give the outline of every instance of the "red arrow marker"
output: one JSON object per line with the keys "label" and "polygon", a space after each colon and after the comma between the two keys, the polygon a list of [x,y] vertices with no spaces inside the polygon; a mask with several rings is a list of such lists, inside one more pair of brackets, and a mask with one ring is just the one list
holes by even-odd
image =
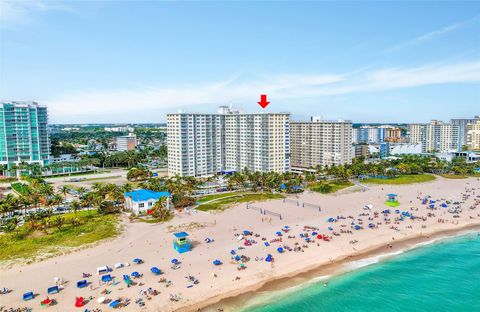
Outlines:
{"label": "red arrow marker", "polygon": [[267,95],[262,94],[260,97],[260,102],[256,102],[264,109],[268,106],[270,102],[267,101]]}

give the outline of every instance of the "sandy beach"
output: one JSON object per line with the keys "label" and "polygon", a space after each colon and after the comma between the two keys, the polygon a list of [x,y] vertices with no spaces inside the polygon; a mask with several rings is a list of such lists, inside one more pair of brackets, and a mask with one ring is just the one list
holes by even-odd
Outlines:
{"label": "sandy beach", "polygon": [[[127,305],[119,309],[125,311],[195,311],[200,308],[214,311],[221,306],[227,311],[239,306],[242,296],[253,296],[257,290],[278,289],[320,275],[330,275],[342,269],[347,262],[410,248],[418,243],[469,230],[478,230],[480,226],[480,183],[478,179],[446,179],[439,177],[434,181],[420,184],[369,186],[368,190],[329,195],[308,192],[288,197],[288,201],[274,200],[252,204],[255,209],[247,209],[244,203],[218,213],[197,212],[190,214],[178,213],[172,221],[164,224],[130,223],[125,217],[123,234],[119,237],[90,248],[27,265],[18,263],[0,268],[0,288],[7,287],[12,292],[0,296],[0,306],[5,308],[30,307],[35,311],[42,309],[39,302],[47,297],[47,288],[55,285],[54,278],[59,277],[65,281],[60,292],[48,298],[56,299],[57,304],[47,309],[51,311],[109,310],[108,304],[97,303],[98,298],[130,300]],[[173,249],[172,232],[183,231],[189,232],[193,247],[190,252],[179,254]],[[95,270],[102,265],[113,268],[114,283],[102,284]],[[136,284],[128,288],[121,277],[134,271],[144,274],[139,279],[131,278]],[[391,208],[384,205],[388,193],[398,194],[399,207]],[[22,294],[31,291],[38,295],[33,300],[22,302]],[[85,306],[80,309],[74,306],[75,297],[85,297]],[[88,287],[78,289],[75,284],[84,278],[90,283]],[[160,268],[164,274],[157,276],[149,271],[154,266]],[[173,270],[171,261],[174,257],[180,261],[179,267]],[[262,214],[256,209],[263,209],[280,215]],[[132,264],[133,258],[142,258],[143,264]],[[245,229],[254,233],[238,239]],[[122,268],[114,269],[116,263],[130,263]],[[231,258],[242,255],[243,263]],[[434,209],[428,209],[431,200],[435,200]],[[430,196],[427,204],[421,204],[425,196]],[[198,280],[198,284],[191,283],[188,276]],[[224,264],[216,266],[211,262],[219,260]],[[134,301],[140,298],[145,305],[141,306]],[[274,261],[264,261],[269,253]],[[91,277],[83,278],[81,273],[89,273]],[[213,238],[214,242],[206,243],[205,238]],[[239,270],[239,262],[244,265],[245,269]],[[277,251],[278,247],[284,248],[282,254]],[[161,278],[172,283],[159,282]],[[391,211],[387,214],[381,212],[386,209]]]}

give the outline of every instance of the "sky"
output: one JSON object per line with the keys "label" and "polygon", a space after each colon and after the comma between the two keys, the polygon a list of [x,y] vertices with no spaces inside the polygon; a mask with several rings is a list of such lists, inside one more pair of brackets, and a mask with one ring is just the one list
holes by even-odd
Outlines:
{"label": "sky", "polygon": [[[33,100],[48,106],[51,123],[152,123],[165,122],[166,114],[180,111],[213,113],[219,105],[232,105],[246,112],[291,112],[293,120],[305,120],[312,116],[321,116],[326,119],[344,119],[356,122],[427,122],[431,119],[449,120],[454,117],[468,117],[480,114],[480,1],[428,1],[370,2],[232,1],[226,2],[184,1],[18,1],[0,0],[0,100]],[[267,94],[270,105],[263,111],[257,103],[261,94]]]}

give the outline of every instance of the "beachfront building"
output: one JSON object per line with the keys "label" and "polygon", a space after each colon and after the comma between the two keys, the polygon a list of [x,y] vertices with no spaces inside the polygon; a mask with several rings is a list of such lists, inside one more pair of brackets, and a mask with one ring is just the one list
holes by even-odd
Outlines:
{"label": "beachfront building", "polygon": [[391,126],[384,126],[386,130],[385,139],[386,142],[398,143],[399,142],[402,140],[402,132],[400,128]]}
{"label": "beachfront building", "polygon": [[466,128],[467,137],[466,144],[469,149],[476,150],[480,150],[480,119],[473,123],[469,123]]}
{"label": "beachfront building", "polygon": [[427,153],[436,151],[440,152],[451,151],[457,151],[461,149],[458,126],[440,121],[436,120],[432,120],[429,124],[413,124],[409,125],[409,144],[422,144],[423,153]]}
{"label": "beachfront building", "polygon": [[459,135],[460,139],[460,143],[459,141],[460,146],[463,146],[467,144],[467,140],[468,132],[467,126],[470,124],[474,124],[480,121],[480,116],[476,116],[473,118],[452,118],[450,121],[451,124],[458,126]]}
{"label": "beachfront building", "polygon": [[352,162],[353,153],[352,150],[352,121],[333,121],[321,120],[320,118],[312,117],[310,122],[290,122],[291,136],[291,164],[292,170],[298,170],[302,171],[306,169],[313,168],[319,165],[323,167],[334,165],[348,164]]}
{"label": "beachfront building", "polygon": [[170,176],[176,175],[201,177],[214,175],[223,171],[241,171],[247,168],[247,170],[265,172],[269,171],[284,172],[290,170],[290,131],[289,127],[290,113],[265,113],[247,114],[221,106],[217,114],[203,114],[187,113],[167,114],[167,121],[168,172]]}
{"label": "beachfront building", "polygon": [[136,215],[146,214],[149,210],[153,208],[158,200],[164,197],[166,198],[166,208],[170,209],[170,192],[155,192],[148,190],[144,189],[140,189],[130,192],[124,193],[125,202],[124,206],[126,210],[130,210]]}
{"label": "beachfront building", "polygon": [[47,130],[48,116],[46,106],[42,106],[35,102],[1,102],[0,111],[0,163],[10,168],[23,162],[28,163],[37,163],[41,165],[47,164],[49,160],[50,148],[49,136]]}
{"label": "beachfront building", "polygon": [[133,150],[137,147],[138,143],[138,141],[135,135],[136,134],[131,133],[128,135],[124,136],[120,136],[116,138],[116,150],[119,151],[128,151]]}
{"label": "beachfront building", "polygon": [[401,129],[397,127],[389,125],[371,126],[373,125],[363,125],[365,126],[356,127],[352,129],[352,140],[353,144],[360,144],[364,143],[369,144],[379,144],[385,142],[399,142],[402,138],[401,133]]}

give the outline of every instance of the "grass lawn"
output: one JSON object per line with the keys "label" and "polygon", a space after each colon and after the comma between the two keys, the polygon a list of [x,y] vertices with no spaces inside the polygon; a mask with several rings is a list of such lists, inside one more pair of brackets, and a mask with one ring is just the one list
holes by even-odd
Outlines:
{"label": "grass lawn", "polygon": [[465,179],[469,177],[465,175],[446,174],[440,174],[441,177],[449,179]]}
{"label": "grass lawn", "polygon": [[196,209],[203,211],[216,210],[222,210],[227,208],[232,205],[239,203],[254,201],[263,201],[271,199],[277,199],[284,198],[284,195],[280,194],[266,193],[251,193],[249,194],[236,194],[235,196],[223,198],[213,202],[199,205]]}
{"label": "grass lawn", "polygon": [[46,231],[34,230],[30,228],[29,223],[18,228],[13,232],[0,235],[0,260],[28,259],[33,260],[38,257],[42,258],[52,256],[64,252],[66,248],[72,248],[95,242],[118,235],[120,231],[117,225],[119,215],[101,215],[94,211],[79,211],[76,216],[80,223],[79,225],[73,225],[68,221],[76,217],[74,213],[70,213],[63,215],[66,221],[62,228],[50,227]]}
{"label": "grass lawn", "polygon": [[355,185],[349,181],[331,181],[329,182],[315,182],[309,185],[308,188],[312,191],[313,191],[326,194],[329,193],[334,193],[340,190]]}
{"label": "grass lawn", "polygon": [[420,183],[425,182],[432,181],[436,179],[434,175],[426,174],[420,174],[416,175],[401,175],[397,177],[387,179],[373,178],[366,179],[362,181],[362,183],[377,184],[391,184],[398,185],[403,184]]}
{"label": "grass lawn", "polygon": [[241,195],[243,193],[228,192],[227,193],[223,193],[217,194],[207,195],[203,197],[198,199],[197,202],[202,203],[210,201],[216,199],[218,199],[231,196]]}
{"label": "grass lawn", "polygon": [[11,183],[11,186],[14,191],[23,196],[29,195],[28,194],[28,185],[20,182],[14,182],[16,183]]}

